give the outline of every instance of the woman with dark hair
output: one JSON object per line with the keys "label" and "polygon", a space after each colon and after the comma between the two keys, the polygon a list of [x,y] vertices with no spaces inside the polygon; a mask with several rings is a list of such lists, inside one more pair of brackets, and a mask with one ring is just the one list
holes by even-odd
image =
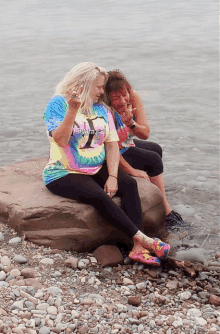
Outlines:
{"label": "woman with dark hair", "polygon": [[[46,122],[47,134],[51,146],[50,153],[50,159],[43,172],[43,180],[47,188],[53,193],[62,197],[76,199],[84,203],[93,205],[104,219],[111,225],[125,233],[133,242],[133,248],[129,255],[130,258],[150,265],[159,266],[161,261],[167,257],[170,247],[157,238],[150,238],[142,232],[142,211],[137,186],[137,182],[119,167],[119,158],[118,137],[110,109],[103,102],[104,89],[108,76],[106,70],[93,63],[86,62],[77,65],[69,72],[57,86],[54,97],[50,100],[45,109],[44,118]],[[115,204],[112,198],[116,194],[121,197],[121,207]]]}
{"label": "woman with dark hair", "polygon": [[182,217],[176,212],[172,210],[166,198],[163,175],[162,149],[158,144],[146,141],[133,139],[134,135],[141,139],[149,139],[150,129],[143,103],[139,95],[132,87],[124,75],[118,70],[108,71],[108,80],[105,88],[107,104],[112,107],[116,128],[119,138],[120,159],[119,164],[129,175],[133,176],[142,177],[148,179],[159,188],[162,194],[166,210],[166,226],[171,227],[181,225],[183,221]]}

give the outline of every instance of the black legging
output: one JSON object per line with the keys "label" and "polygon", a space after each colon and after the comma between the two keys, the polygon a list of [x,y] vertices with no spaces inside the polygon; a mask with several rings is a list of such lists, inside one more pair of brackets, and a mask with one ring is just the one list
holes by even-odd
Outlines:
{"label": "black legging", "polygon": [[111,225],[122,231],[131,238],[136,234],[138,230],[143,230],[142,225],[142,211],[140,199],[138,192],[137,184],[136,180],[131,177],[120,168],[118,171],[118,188],[117,195],[121,197],[121,208],[117,205],[114,202],[103,190],[105,183],[108,177],[108,172],[106,164],[104,164],[100,171],[96,175],[74,174],[69,174],[46,185],[49,190],[55,194],[64,197],[78,200],[84,203],[90,204],[94,206],[105,220]]}
{"label": "black legging", "polygon": [[162,149],[158,144],[146,141],[136,140],[134,140],[135,146],[131,147],[126,151],[123,153],[123,157],[133,168],[143,170],[151,177],[157,176],[163,173],[162,150]]}

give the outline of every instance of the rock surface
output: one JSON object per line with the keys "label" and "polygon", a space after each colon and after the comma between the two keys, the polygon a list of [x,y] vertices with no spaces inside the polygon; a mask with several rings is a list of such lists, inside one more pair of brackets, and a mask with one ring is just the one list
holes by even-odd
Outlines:
{"label": "rock surface", "polygon": [[[86,251],[96,248],[108,240],[125,240],[126,236],[110,226],[104,221],[92,206],[80,203],[78,201],[62,198],[49,192],[43,184],[41,177],[42,171],[48,159],[47,157],[41,158],[18,163],[0,168],[0,179],[1,183],[0,202],[0,220],[7,223],[17,231],[24,234],[31,241],[37,244],[59,249]],[[157,187],[144,179],[138,178],[138,185],[143,211],[143,220],[145,233],[154,236],[161,236],[164,231],[164,222],[165,212],[161,194]],[[116,197],[114,200],[120,206],[120,199]]]}

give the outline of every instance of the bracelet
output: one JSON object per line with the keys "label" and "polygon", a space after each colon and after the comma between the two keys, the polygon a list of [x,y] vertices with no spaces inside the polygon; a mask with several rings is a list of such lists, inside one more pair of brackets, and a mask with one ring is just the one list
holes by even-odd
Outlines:
{"label": "bracelet", "polygon": [[113,175],[108,175],[113,177],[117,179],[119,178]]}

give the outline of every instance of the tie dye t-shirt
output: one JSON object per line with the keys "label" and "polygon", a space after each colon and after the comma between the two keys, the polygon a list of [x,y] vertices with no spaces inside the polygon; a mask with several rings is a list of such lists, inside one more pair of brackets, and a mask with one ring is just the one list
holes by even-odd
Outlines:
{"label": "tie dye t-shirt", "polygon": [[43,180],[45,185],[70,173],[88,174],[91,175],[96,174],[100,169],[105,159],[105,150],[104,143],[118,141],[118,137],[111,112],[103,104],[93,104],[93,112],[91,116],[86,116],[80,111],[77,113],[70,138],[69,143],[62,147],[57,144],[51,135],[51,131],[57,128],[64,118],[68,107],[68,103],[64,97],[57,95],[49,101],[44,113],[44,118],[46,122],[47,133],[50,144],[50,159],[43,172]]}
{"label": "tie dye t-shirt", "polygon": [[115,111],[114,112],[115,118],[115,122],[116,130],[118,134],[119,140],[119,145],[120,153],[122,154],[132,146],[135,146],[133,139],[134,136],[130,128],[125,125],[122,120],[121,116]]}

